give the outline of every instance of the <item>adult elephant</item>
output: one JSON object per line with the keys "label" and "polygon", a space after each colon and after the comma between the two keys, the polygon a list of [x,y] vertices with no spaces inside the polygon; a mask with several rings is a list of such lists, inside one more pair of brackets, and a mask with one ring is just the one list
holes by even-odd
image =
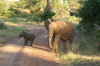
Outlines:
{"label": "adult elephant", "polygon": [[[55,52],[55,51],[58,52],[58,42],[60,38],[61,40],[62,41],[64,50],[62,51],[66,51],[67,47],[66,49],[66,41],[69,40],[70,46],[70,50],[72,50],[72,44],[75,32],[74,29],[73,25],[67,22],[63,21],[59,21],[51,22],[51,20],[49,19],[47,19],[44,24],[47,30],[48,30],[48,33],[49,45],[51,49],[52,47],[52,51]],[[53,48],[51,45],[51,38],[54,34],[55,38],[54,36]],[[47,25],[47,23],[48,23],[48,24]]]}

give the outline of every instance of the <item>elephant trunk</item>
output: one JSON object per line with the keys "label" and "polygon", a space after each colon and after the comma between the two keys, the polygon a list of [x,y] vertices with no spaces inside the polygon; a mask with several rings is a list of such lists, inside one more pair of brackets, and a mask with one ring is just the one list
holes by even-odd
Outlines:
{"label": "elephant trunk", "polygon": [[51,41],[53,34],[53,30],[52,32],[49,28],[48,36],[49,40],[49,46],[52,50],[52,46]]}
{"label": "elephant trunk", "polygon": [[51,36],[49,39],[49,46],[52,50],[51,40]]}

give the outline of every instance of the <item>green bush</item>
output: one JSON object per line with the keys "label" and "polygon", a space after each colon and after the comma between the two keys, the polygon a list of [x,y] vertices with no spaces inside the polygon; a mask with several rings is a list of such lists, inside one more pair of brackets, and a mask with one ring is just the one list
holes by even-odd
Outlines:
{"label": "green bush", "polygon": [[42,16],[42,19],[46,20],[46,19],[50,18],[51,19],[56,13],[53,12],[49,10],[46,11],[45,10]]}
{"label": "green bush", "polygon": [[87,41],[81,40],[76,46],[76,50],[86,50],[87,49],[88,43],[85,42]]}
{"label": "green bush", "polygon": [[16,17],[27,18],[29,15],[25,13],[19,13],[21,14],[17,14]]}
{"label": "green bush", "polygon": [[7,29],[7,26],[2,22],[0,22],[0,29]]}
{"label": "green bush", "polygon": [[[61,2],[61,0],[58,1],[58,0],[54,0],[54,1],[51,0],[50,3],[51,11],[57,13],[53,17],[54,19],[61,19],[61,18],[69,17],[70,15],[69,11],[70,11],[70,9],[68,5],[69,4],[64,2],[65,0],[62,0],[63,2]],[[67,1],[67,0],[66,1]],[[72,1],[72,0],[71,0]]]}
{"label": "green bush", "polygon": [[41,20],[41,18],[36,16],[32,17],[30,15],[27,19],[27,21],[33,21],[40,22]]}
{"label": "green bush", "polygon": [[12,17],[16,15],[14,12],[9,10],[10,11],[6,11],[8,12],[4,15],[8,18]]}
{"label": "green bush", "polygon": [[0,3],[0,16],[4,16],[5,12],[4,4],[1,2]]}
{"label": "green bush", "polygon": [[81,29],[79,30],[84,29],[88,31],[91,31],[94,26],[94,24],[98,24],[100,27],[100,21],[99,23],[100,19],[100,4],[99,0],[86,0],[82,8],[80,9],[79,14],[82,19],[79,24],[79,26],[77,26],[77,29]]}

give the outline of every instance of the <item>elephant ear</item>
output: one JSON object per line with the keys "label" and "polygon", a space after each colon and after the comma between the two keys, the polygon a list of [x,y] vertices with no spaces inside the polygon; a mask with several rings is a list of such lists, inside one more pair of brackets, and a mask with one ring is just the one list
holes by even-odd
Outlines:
{"label": "elephant ear", "polygon": [[57,24],[57,29],[56,27],[55,33],[58,33],[62,31],[66,28],[66,22],[64,21],[58,21],[54,22]]}
{"label": "elephant ear", "polygon": [[51,20],[49,18],[45,20],[44,25],[47,30],[48,30],[48,25],[50,24]]}

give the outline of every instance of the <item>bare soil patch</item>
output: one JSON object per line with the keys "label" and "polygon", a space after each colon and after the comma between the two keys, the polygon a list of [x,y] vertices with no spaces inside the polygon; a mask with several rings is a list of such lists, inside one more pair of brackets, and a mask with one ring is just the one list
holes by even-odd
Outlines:
{"label": "bare soil patch", "polygon": [[58,66],[61,64],[57,63],[56,63],[55,59],[54,61],[55,53],[49,52],[51,49],[50,49],[48,44],[48,40],[49,39],[45,38],[46,33],[47,35],[47,30],[42,26],[25,25],[19,25],[22,26],[23,26],[27,28],[28,30],[27,32],[35,34],[37,36],[34,41],[35,45],[36,46],[30,47],[32,46],[23,46],[24,42],[24,39],[22,38],[21,37],[20,42],[18,42],[19,38],[18,40],[18,36],[17,36],[14,38],[8,41],[6,42],[8,43],[4,44],[1,48],[0,46],[0,66]]}

